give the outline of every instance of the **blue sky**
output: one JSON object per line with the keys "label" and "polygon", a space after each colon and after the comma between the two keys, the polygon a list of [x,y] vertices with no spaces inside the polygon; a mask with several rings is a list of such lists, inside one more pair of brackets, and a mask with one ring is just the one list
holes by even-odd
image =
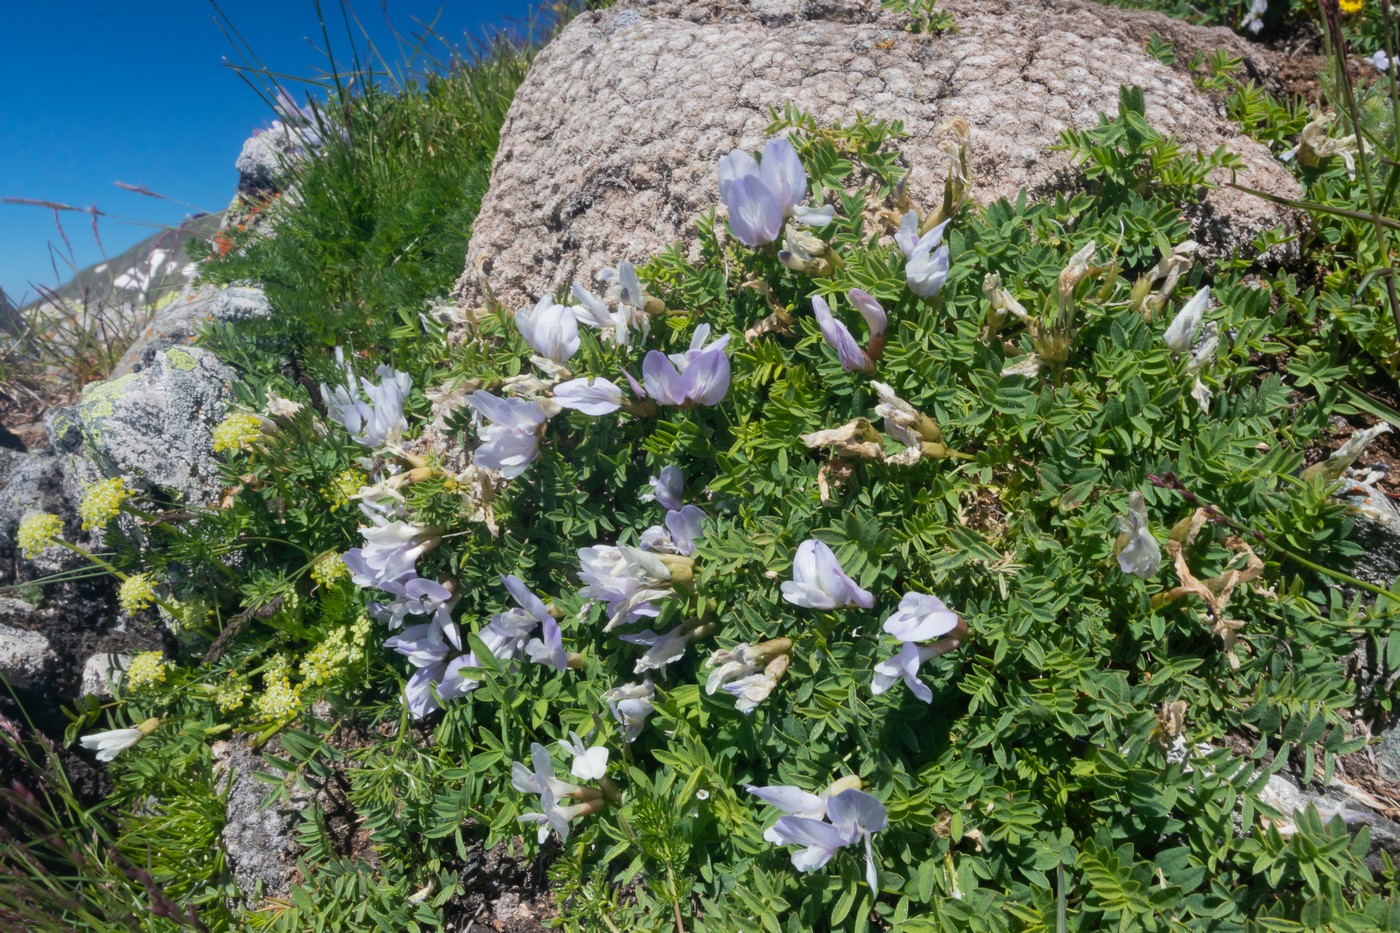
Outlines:
{"label": "blue sky", "polygon": [[[71,0],[63,3],[6,3],[0,15],[0,34],[6,37],[0,68],[0,195],[62,202],[154,224],[177,224],[192,208],[119,190],[116,181],[143,186],[207,211],[221,210],[233,196],[237,177],[233,167],[244,138],[273,117],[267,106],[223,60],[242,61],[220,27],[214,6],[206,0],[144,0],[140,4]],[[436,21],[435,32],[458,43],[496,28],[524,29],[532,4],[525,0],[352,0],[350,7],[391,64],[403,61],[385,17],[401,35],[422,35],[421,23]],[[222,0],[220,7],[268,69],[296,78],[314,78],[326,69],[325,46],[313,0]],[[34,295],[30,283],[56,285],[48,244],[62,244],[49,209],[0,203],[0,285],[15,299]],[[63,214],[64,227],[79,268],[102,259],[86,214]],[[116,255],[155,230],[102,217],[98,229],[106,255]],[[323,0],[333,51],[343,59],[350,48],[337,0]],[[65,281],[71,272],[60,260],[57,277]]]}

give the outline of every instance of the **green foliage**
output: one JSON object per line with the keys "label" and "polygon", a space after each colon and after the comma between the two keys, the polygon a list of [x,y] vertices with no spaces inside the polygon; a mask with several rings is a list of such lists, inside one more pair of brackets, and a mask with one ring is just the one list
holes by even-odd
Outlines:
{"label": "green foliage", "polygon": [[259,377],[268,371],[265,362],[282,354],[320,378],[325,349],[352,336],[355,350],[381,357],[390,353],[399,367],[415,370],[426,362],[402,356],[401,330],[416,329],[431,300],[444,298],[459,274],[473,220],[485,190],[504,114],[531,60],[531,50],[501,38],[473,62],[456,62],[446,74],[427,73],[390,89],[368,79],[326,106],[332,123],[319,156],[295,166],[294,198],[267,205],[268,236],[252,232],[223,256],[213,256],[203,266],[205,277],[222,284],[250,278],[260,282],[278,313],[267,321],[240,328],[237,335],[214,333],[205,345],[243,365],[245,372]]}
{"label": "green foliage", "polygon": [[[122,542],[117,563],[152,566],[181,608],[183,653],[165,681],[118,697],[125,717],[160,716],[162,728],[114,764],[117,804],[156,801],[117,825],[120,851],[152,850],[151,874],[182,905],[222,905],[231,888],[219,857],[173,849],[181,836],[212,850],[220,812],[204,742],[231,731],[263,747],[273,799],[335,782],[358,831],[348,846],[325,799],[307,805],[299,832],[303,878],[284,903],[235,918],[255,929],[436,929],[463,908],[480,851],[547,862],[562,929],[818,930],[1371,929],[1397,925],[1394,892],[1362,864],[1369,839],[1334,820],[1275,812],[1262,789],[1287,762],[1321,780],[1361,746],[1349,718],[1359,699],[1389,710],[1393,691],[1358,682],[1338,661],[1365,638],[1394,670],[1391,593],[1369,611],[1334,588],[1357,551],[1330,484],[1298,473],[1339,415],[1363,411],[1358,381],[1378,374],[1329,338],[1382,346],[1339,306],[1365,232],[1338,228],[1305,245],[1329,273],[1315,277],[1233,258],[1208,265],[1173,253],[1190,233],[1185,211],[1239,162],[1227,152],[1194,153],[1148,124],[1141,89],[1123,89],[1117,114],[1063,136],[1086,188],[1032,204],[1024,194],[971,211],[952,193],[907,191],[895,146],[903,127],[870,119],[823,127],[791,104],[772,118],[801,154],[813,198],[837,209],[805,246],[819,259],[805,271],[737,241],[715,215],[641,269],[651,332],[623,347],[584,327],[569,371],[625,384],[651,350],[682,356],[701,324],[729,337],[730,391],[714,406],[629,406],[598,418],[562,410],[539,429],[539,456],[509,482],[476,468],[487,433],[463,403],[474,390],[550,397],[555,375],[530,369],[528,347],[506,314],[488,313],[452,348],[418,313],[452,281],[517,59],[479,78],[440,78],[338,104],[349,132],[301,171],[297,199],[271,208],[276,238],[251,240],[212,265],[221,277],[264,280],[280,317],[208,339],[245,374],[239,404],[269,413],[257,439],[225,453],[225,502],[153,539]],[[362,543],[354,493],[428,529],[415,572],[451,584],[472,690],[415,722],[400,700],[414,667],[383,649],[371,602],[390,598],[326,573],[325,559]],[[693,555],[668,555],[671,581],[645,626],[693,636],[678,658],[650,669],[579,588],[581,548],[638,543],[665,511],[643,496],[666,465],[684,468],[684,498],[707,513]],[[878,881],[868,886],[859,844],[805,874],[763,836],[777,815],[744,787],[791,784],[816,794],[852,778],[884,804],[890,823],[872,836]],[[403,438],[370,449],[319,410],[300,377],[344,381],[326,348],[353,342],[352,372],[385,362],[414,375]],[[575,733],[611,751],[607,780],[584,782],[566,840],[520,821],[542,803],[507,776],[538,744],[564,774],[559,744]],[[922,666],[927,705],[902,683],[874,694],[874,667],[900,649],[881,627],[907,593],[936,594],[964,619],[968,633]],[[513,610],[500,582],[509,573],[547,599],[572,658],[568,671],[505,657],[490,627]],[[799,546],[821,540],[875,607],[808,610],[783,599]],[[927,221],[948,211],[950,274],[936,298],[916,297],[892,234],[909,209]],[[784,640],[782,665],[751,714],[708,686],[710,653]],[[1257,138],[1282,144],[1307,117],[1230,76],[1231,61],[1217,57],[1200,71]],[[849,294],[859,287],[879,301],[890,319],[883,341],[860,340],[872,372],[845,369],[809,310],[818,295],[862,338]],[[1191,293],[1209,283],[1218,349],[1203,340],[1173,353],[1162,336]],[[1135,493],[1164,563],[1143,579],[1119,565]],[[652,679],[654,711],[631,741],[605,691]],[[884,391],[922,418],[915,445],[876,413]],[[845,450],[802,437],[854,423],[864,444]],[[100,719],[96,703],[75,713],[75,733]],[[269,391],[303,407],[270,406]]]}

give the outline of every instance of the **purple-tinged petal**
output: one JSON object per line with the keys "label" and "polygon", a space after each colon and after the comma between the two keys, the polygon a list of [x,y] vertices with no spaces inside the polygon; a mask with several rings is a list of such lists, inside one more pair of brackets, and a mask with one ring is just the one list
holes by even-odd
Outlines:
{"label": "purple-tinged petal", "polygon": [[743,150],[736,149],[720,159],[718,169],[719,187],[721,200],[726,200],[733,182],[740,178],[759,175],[759,168],[757,162],[751,154]]}
{"label": "purple-tinged petal", "polygon": [[608,380],[596,377],[574,379],[560,383],[554,388],[554,398],[562,407],[578,411],[595,417],[615,412],[622,406],[623,398],[620,388]]}
{"label": "purple-tinged petal", "polygon": [[687,402],[708,406],[717,404],[724,399],[731,385],[731,368],[729,360],[722,346],[718,348],[707,348],[699,353],[688,365],[684,375],[683,394]]}
{"label": "purple-tinged petal", "polygon": [[783,211],[775,196],[758,177],[746,176],[736,180],[731,186],[725,202],[729,212],[730,225],[736,238],[750,247],[762,246],[776,241],[783,223]]}
{"label": "purple-tinged petal", "polygon": [[863,317],[872,336],[881,336],[885,333],[887,326],[887,315],[881,304],[866,291],[859,289],[853,289],[848,292],[848,298],[853,306]]}
{"label": "purple-tinged petal", "polygon": [[790,215],[795,207],[805,198],[807,191],[807,177],[796,150],[787,138],[774,138],[767,142],[763,150],[759,174],[764,184],[773,195],[783,215]]}
{"label": "purple-tinged petal", "polygon": [[849,372],[865,370],[867,363],[865,355],[845,325],[835,319],[826,301],[821,296],[813,296],[812,301],[813,309],[825,342],[835,350],[844,369]]}
{"label": "purple-tinged petal", "polygon": [[547,608],[541,599],[517,576],[511,575],[502,576],[502,582],[511,597],[524,612],[536,621],[541,621],[549,617]]}
{"label": "purple-tinged petal", "polygon": [[669,465],[662,468],[657,476],[653,477],[650,481],[654,491],[650,496],[665,509],[669,511],[680,509],[683,504],[684,484],[684,476],[680,467],[675,465]]}
{"label": "purple-tinged petal", "polygon": [[851,827],[859,833],[871,833],[883,830],[887,825],[887,811],[880,801],[872,795],[858,789],[850,788],[833,795],[827,799],[827,816],[838,829],[846,830]]}
{"label": "purple-tinged petal", "polygon": [[677,550],[682,555],[688,556],[694,552],[694,541],[703,534],[702,523],[706,513],[695,505],[688,505],[678,510],[668,511],[665,521],[666,527]]}
{"label": "purple-tinged petal", "polygon": [[898,609],[883,624],[884,631],[905,642],[922,642],[931,641],[942,637],[955,629],[960,617],[935,596],[910,592],[901,599]]}
{"label": "purple-tinged petal", "polygon": [[685,403],[685,379],[667,356],[659,351],[653,350],[647,353],[643,362],[643,378],[647,395],[660,404],[678,406]]}

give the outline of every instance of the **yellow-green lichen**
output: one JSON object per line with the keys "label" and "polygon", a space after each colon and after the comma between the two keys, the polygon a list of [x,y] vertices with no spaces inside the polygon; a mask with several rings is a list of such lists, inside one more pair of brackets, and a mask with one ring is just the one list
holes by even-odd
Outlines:
{"label": "yellow-green lichen", "polygon": [[168,363],[175,368],[182,371],[192,371],[195,367],[197,363],[196,359],[187,350],[180,348],[171,348],[166,351],[165,355]]}

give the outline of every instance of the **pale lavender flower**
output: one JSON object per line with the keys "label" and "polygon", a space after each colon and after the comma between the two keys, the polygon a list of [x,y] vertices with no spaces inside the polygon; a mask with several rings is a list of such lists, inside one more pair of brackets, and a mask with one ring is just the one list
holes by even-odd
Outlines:
{"label": "pale lavender flower", "polygon": [[541,298],[533,310],[519,309],[514,317],[517,328],[529,346],[537,353],[557,363],[565,363],[579,350],[580,342],[577,327],[578,323],[573,310],[555,302],[548,296]]}
{"label": "pale lavender flower", "polygon": [[596,781],[606,777],[606,767],[610,753],[608,748],[603,745],[587,747],[575,733],[570,732],[568,740],[562,740],[558,743],[573,756],[570,770],[572,775],[582,780]]}
{"label": "pale lavender flower", "polygon": [[960,623],[960,617],[936,597],[910,591],[901,599],[897,611],[887,618],[883,624],[884,631],[905,642],[927,642],[943,637],[954,630]]}
{"label": "pale lavender flower", "polygon": [[371,448],[398,445],[406,428],[404,406],[412,386],[412,377],[384,365],[378,366],[377,373],[381,381],[376,385],[367,378],[356,377],[341,348],[336,348],[337,363],[345,369],[346,383],[332,388],[323,383],[320,387],[330,419],[343,426],[356,442]]}
{"label": "pale lavender flower", "polygon": [[550,617],[546,604],[517,576],[512,574],[501,577],[501,579],[509,594],[523,613],[529,618],[541,623]]}
{"label": "pale lavender flower", "polygon": [[450,614],[458,599],[449,588],[437,582],[411,575],[385,582],[380,588],[396,597],[394,601],[388,604],[370,602],[371,611],[379,621],[383,622],[392,630],[400,629],[408,615],[433,615],[432,622],[456,648],[461,648],[460,634]]}
{"label": "pale lavender flower", "polygon": [[848,299],[864,319],[872,337],[879,337],[885,334],[887,327],[887,315],[882,305],[873,296],[861,289],[852,289],[847,294]]}
{"label": "pale lavender flower", "polygon": [[737,149],[720,159],[718,174],[721,199],[728,209],[731,227],[739,240],[749,246],[755,247],[775,242],[780,234],[784,220],[789,217],[807,225],[819,226],[829,223],[834,215],[833,207],[805,208],[800,203],[807,194],[807,176],[796,151],[787,139],[777,138],[768,141],[763,150],[761,165],[747,152]]}
{"label": "pale lavender flower", "polygon": [[405,627],[401,633],[386,640],[384,645],[402,655],[417,669],[405,685],[404,698],[406,707],[415,718],[421,718],[440,708],[439,698],[446,699],[464,695],[476,686],[476,682],[463,680],[456,672],[465,666],[475,666],[469,655],[453,659],[451,646],[433,622],[419,625]]}
{"label": "pale lavender flower", "polygon": [[568,654],[563,645],[562,636],[558,623],[551,617],[546,616],[542,623],[542,637],[532,639],[526,644],[525,651],[531,662],[552,667],[558,671],[562,672],[568,669]]}
{"label": "pale lavender flower", "polygon": [[578,411],[595,417],[612,413],[622,407],[624,400],[620,388],[611,381],[596,377],[574,379],[560,383],[554,388],[554,399],[561,407]]}
{"label": "pale lavender flower", "polygon": [[680,466],[669,465],[662,468],[657,476],[651,477],[650,482],[653,492],[642,495],[642,501],[654,500],[667,511],[678,510],[683,506],[684,476]]}
{"label": "pale lavender flower", "polygon": [[875,665],[871,690],[874,695],[884,694],[901,677],[915,696],[925,703],[932,703],[932,690],[918,678],[921,664],[943,653],[942,648],[922,645],[907,640],[894,656]]}
{"label": "pale lavender flower", "polygon": [[1117,558],[1120,568],[1123,572],[1136,575],[1143,579],[1149,579],[1159,570],[1162,560],[1161,549],[1151,532],[1143,494],[1135,491],[1130,496],[1127,514],[1118,518],[1120,540]]}
{"label": "pale lavender flower", "polygon": [[[751,715],[759,704],[765,700],[777,686],[778,680],[776,675],[769,669],[762,670],[723,684],[723,689],[735,698],[735,709],[745,715]],[[783,671],[787,668],[785,660],[782,664]]]}
{"label": "pale lavender flower", "polygon": [[498,471],[504,479],[512,479],[519,476],[537,456],[540,442],[539,429],[549,418],[538,402],[517,398],[500,398],[479,389],[468,400],[467,404],[483,418],[490,422],[478,430],[483,444],[476,449],[474,460],[478,467]]}
{"label": "pale lavender flower", "polygon": [[580,577],[586,585],[580,589],[580,594],[588,599],[606,602],[608,606],[609,620],[603,631],[609,631],[620,625],[646,617],[655,617],[661,611],[655,602],[674,594],[670,571],[655,555],[641,549],[628,546],[597,545],[579,550]]}
{"label": "pale lavender flower", "polygon": [[572,308],[579,323],[598,328],[603,336],[619,346],[629,347],[631,332],[634,328],[640,332],[644,339],[649,333],[650,319],[641,305],[635,306],[621,300],[625,291],[631,297],[630,281],[636,277],[634,272],[628,277],[629,287],[625,289],[619,286],[616,310],[609,311],[606,303],[580,284],[576,283],[572,286],[572,293],[580,304]]}
{"label": "pale lavender flower", "polygon": [[625,634],[620,636],[622,641],[632,644],[648,646],[648,650],[637,660],[633,673],[641,674],[649,670],[662,670],[668,665],[681,659],[694,635],[693,629],[685,622],[665,634],[659,634],[650,629],[634,634]]}
{"label": "pale lavender flower", "polygon": [[440,532],[400,520],[389,520],[373,509],[362,506],[362,512],[373,524],[359,528],[365,542],[364,547],[348,550],[342,558],[352,575],[352,581],[359,586],[372,586],[383,590],[390,583],[413,573],[417,558],[440,541]]}
{"label": "pale lavender flower", "polygon": [[803,850],[792,855],[793,867],[805,872],[811,872],[825,865],[841,847],[864,841],[866,850],[866,880],[873,890],[877,887],[877,878],[873,857],[872,834],[885,828],[888,821],[885,809],[878,799],[860,790],[848,789],[827,798],[826,811],[830,823],[808,817],[792,815],[781,817],[771,831],[777,843],[804,846]]}
{"label": "pale lavender flower", "polygon": [[809,538],[799,546],[793,566],[794,579],[781,585],[782,596],[790,603],[811,609],[832,609],[841,607],[856,606],[868,609],[874,606],[874,597],[870,592],[859,587],[842,569],[833,552],[825,543]]}
{"label": "pale lavender flower", "polygon": [[668,511],[665,520],[666,528],[677,553],[684,556],[692,555],[695,548],[694,541],[703,535],[702,523],[706,513],[695,505],[686,505],[679,509]]}
{"label": "pale lavender flower", "polygon": [[[710,406],[722,401],[729,389],[731,378],[730,364],[725,350],[729,341],[727,334],[706,345],[710,332],[709,324],[703,324],[695,330],[689,350],[683,353],[667,355],[655,350],[649,351],[643,360],[643,376],[644,390],[640,394],[651,398],[660,404],[678,407]],[[632,379],[634,391],[640,389]]]}
{"label": "pale lavender flower", "polygon": [[1248,29],[1255,35],[1261,32],[1264,26],[1263,15],[1267,12],[1268,6],[1267,0],[1252,0],[1249,11],[1239,24],[1241,29]]}
{"label": "pale lavender flower", "polygon": [[735,709],[746,715],[751,714],[773,691],[789,666],[792,643],[790,639],[780,637],[751,645],[740,643],[729,649],[721,649],[714,651],[707,663],[711,670],[706,683],[706,692],[712,696],[720,687],[735,698]]}
{"label": "pale lavender flower", "polygon": [[654,712],[654,685],[649,678],[638,684],[630,684],[615,688],[604,693],[602,697],[609,707],[616,720],[623,725],[625,741],[634,742],[644,727],[646,719]]}
{"label": "pale lavender flower", "polygon": [[867,370],[870,365],[869,360],[846,326],[834,317],[827,302],[821,296],[813,296],[812,306],[825,342],[835,350],[843,368],[849,372]]}
{"label": "pale lavender flower", "polygon": [[[1389,72],[1392,68],[1393,62],[1384,50],[1378,50],[1370,56],[1362,58],[1368,62],[1378,71],[1385,73]],[[1255,0],[1256,3],[1264,2],[1264,0]]]}
{"label": "pale lavender flower", "polygon": [[1169,325],[1163,337],[1168,348],[1175,356],[1191,348],[1209,301],[1210,290],[1207,286],[1201,288],[1180,310]]}
{"label": "pale lavender flower", "polygon": [[512,785],[518,792],[539,794],[542,812],[522,814],[519,821],[539,823],[538,841],[543,844],[551,828],[558,833],[561,839],[567,840],[571,820],[590,808],[587,804],[564,806],[559,803],[560,798],[582,793],[583,789],[577,785],[557,779],[548,750],[538,743],[532,743],[531,754],[533,769],[519,762],[512,762]]}
{"label": "pale lavender flower", "polygon": [[910,290],[921,297],[930,298],[937,295],[946,280],[950,263],[947,245],[939,246],[945,229],[949,221],[944,221],[922,236],[918,235],[919,218],[916,212],[911,211],[904,214],[900,230],[895,236],[896,243],[906,257],[906,281]]}

